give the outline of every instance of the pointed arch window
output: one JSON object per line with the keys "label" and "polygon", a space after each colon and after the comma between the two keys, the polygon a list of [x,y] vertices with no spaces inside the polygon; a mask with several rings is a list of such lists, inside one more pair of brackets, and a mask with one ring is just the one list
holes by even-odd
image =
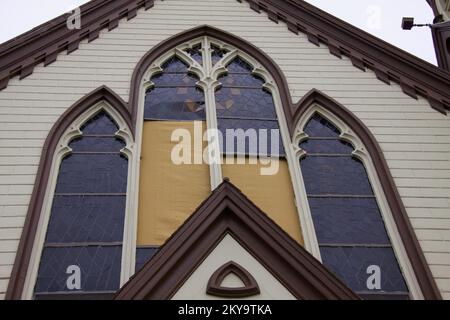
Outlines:
{"label": "pointed arch window", "polygon": [[381,211],[364,164],[356,155],[355,148],[352,144],[342,138],[342,133],[337,127],[318,112],[314,112],[303,128],[303,135],[299,142],[301,152],[300,165],[305,186],[310,210],[323,263],[347,284],[352,289],[364,298],[409,299],[409,292],[385,225]]}
{"label": "pointed arch window", "polygon": [[79,126],[75,124],[62,140],[60,152],[60,163],[56,169],[57,175],[54,187],[53,198],[50,202],[49,216],[34,287],[34,295],[35,299],[93,298],[98,299],[111,297],[120,286],[121,276],[128,173],[128,158],[124,153],[127,143],[118,133],[120,129],[117,123],[105,109],[100,104],[91,110],[86,120],[78,120]]}
{"label": "pointed arch window", "polygon": [[[302,243],[302,239],[293,189],[284,149],[281,129],[288,138],[287,124],[282,127],[279,115],[283,113],[281,106],[276,104],[277,89],[271,76],[257,61],[244,52],[228,44],[210,37],[201,37],[182,44],[164,53],[154,61],[144,75],[144,102],[141,110],[143,126],[142,134],[141,155],[141,180],[139,187],[139,218],[137,236],[136,269],[140,268],[155,253],[157,249],[188,217],[195,209],[222,181],[222,176],[227,175],[268,213],[276,215],[275,220],[282,221],[297,241]],[[170,156],[169,139],[162,141],[176,129],[187,130],[194,133],[193,139],[198,139],[194,123],[202,125],[201,138],[200,165],[191,157],[192,162],[180,172],[178,166],[167,165],[172,160],[158,158],[151,150],[159,150]],[[279,173],[270,178],[261,175],[258,166],[248,167],[262,158],[275,161],[280,167]],[[275,185],[286,191],[281,194],[274,194]],[[237,166],[229,165],[226,159],[228,155]],[[164,170],[168,172],[163,176],[157,175]],[[205,167],[208,181],[204,180]],[[157,208],[158,201],[165,204]],[[154,136],[161,136],[156,142]],[[228,140],[228,130],[232,131]],[[193,150],[198,156],[198,150]]]}

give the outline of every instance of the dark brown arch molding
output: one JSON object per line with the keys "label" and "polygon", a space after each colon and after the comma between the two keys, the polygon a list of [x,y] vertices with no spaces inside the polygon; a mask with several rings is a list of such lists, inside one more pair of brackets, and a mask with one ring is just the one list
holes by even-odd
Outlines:
{"label": "dark brown arch molding", "polygon": [[5,299],[21,299],[23,289],[33,247],[35,237],[47,186],[53,157],[59,141],[66,130],[80,115],[100,101],[105,101],[111,105],[122,117],[131,129],[131,116],[127,104],[116,94],[106,86],[102,86],[88,94],[79,100],[63,113],[51,129],[44,144],[37,173],[33,191],[19,245],[10,279]]}
{"label": "dark brown arch molding", "polygon": [[350,111],[338,102],[317,89],[313,89],[308,93],[297,103],[293,117],[293,123],[297,124],[299,120],[302,116],[312,105],[317,104],[331,112],[345,122],[357,135],[362,140],[374,163],[375,168],[391,210],[409,259],[411,263],[425,299],[442,299],[411,224],[405,208],[397,189],[382,151],[378,143],[375,138],[366,126]]}

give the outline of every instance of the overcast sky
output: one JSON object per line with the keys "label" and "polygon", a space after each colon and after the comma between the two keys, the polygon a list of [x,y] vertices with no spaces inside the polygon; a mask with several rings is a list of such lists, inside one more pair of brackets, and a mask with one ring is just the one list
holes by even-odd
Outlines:
{"label": "overcast sky", "polygon": [[[415,17],[417,23],[430,23],[433,19],[433,14],[425,0],[305,0],[310,3],[352,24],[436,65],[436,60],[429,28],[415,28],[411,31],[404,31],[400,28],[402,16],[408,16]],[[34,27],[76,7],[89,1],[85,0],[0,0],[0,44]]]}

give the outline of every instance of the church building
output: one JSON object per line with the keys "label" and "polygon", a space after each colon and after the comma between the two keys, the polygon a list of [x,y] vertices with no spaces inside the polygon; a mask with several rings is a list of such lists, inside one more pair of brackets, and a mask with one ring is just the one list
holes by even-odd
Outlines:
{"label": "church building", "polygon": [[91,0],[76,10],[56,18],[0,45],[0,299],[14,300],[85,299],[147,300],[151,299],[352,300],[431,300],[450,299],[450,78],[450,0],[427,0],[436,17],[430,27],[439,65],[435,66],[301,0]]}

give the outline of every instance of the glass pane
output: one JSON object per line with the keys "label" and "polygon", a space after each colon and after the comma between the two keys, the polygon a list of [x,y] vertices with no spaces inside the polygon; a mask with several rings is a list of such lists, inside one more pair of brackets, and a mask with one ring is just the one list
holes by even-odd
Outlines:
{"label": "glass pane", "polygon": [[128,162],[126,158],[118,154],[71,154],[63,160],[60,169],[56,187],[56,193],[126,193],[127,177]]}
{"label": "glass pane", "polygon": [[151,80],[155,85],[155,87],[164,86],[190,86],[195,87],[196,84],[198,80],[199,79],[195,76],[190,74],[170,73],[161,73],[159,74],[154,76]]}
{"label": "glass pane", "polygon": [[221,76],[218,80],[221,82],[223,87],[251,87],[262,88],[262,87],[265,82],[263,79],[254,75],[248,74],[230,74],[232,73]]}
{"label": "glass pane", "polygon": [[253,69],[251,65],[239,57],[236,57],[232,62],[227,65],[227,70],[228,68],[229,73],[251,73]]}
{"label": "glass pane", "polygon": [[372,290],[375,292],[402,292],[406,293],[408,291],[392,248],[373,248],[357,247],[349,248],[339,247],[335,248],[331,247],[320,247],[322,259],[324,264],[339,277],[352,289],[357,292],[365,292],[369,291],[367,284],[367,280],[372,273],[368,274],[366,269],[372,265],[380,266],[381,276],[381,290]]}
{"label": "glass pane", "polygon": [[205,104],[203,92],[200,89],[184,87],[185,88],[155,88],[147,93],[146,97],[144,115],[144,119],[173,120],[205,120]]}
{"label": "glass pane", "polygon": [[274,103],[271,94],[261,89],[249,89],[227,88],[222,88],[216,92],[216,99],[217,117],[226,117],[230,116],[235,117],[260,118],[269,119],[277,119]]}
{"label": "glass pane", "polygon": [[100,112],[95,116],[84,124],[80,129],[85,135],[114,135],[119,129],[115,122],[104,112]]}
{"label": "glass pane", "polygon": [[373,193],[363,164],[358,160],[351,157],[315,156],[308,156],[300,161],[301,169],[304,180],[307,193],[315,195],[318,194],[322,195],[326,194],[339,195],[373,195]]}
{"label": "glass pane", "polygon": [[67,243],[100,242],[122,242],[123,238],[123,229],[125,210],[126,196],[55,196],[52,207],[50,219],[47,232],[46,243]]}
{"label": "glass pane", "polygon": [[42,292],[56,292],[77,291],[68,289],[66,283],[69,276],[66,272],[69,266],[79,266],[81,273],[81,291],[104,291],[115,290],[119,289],[120,279],[121,255],[122,250],[121,246],[92,246],[88,247],[74,247],[44,248],[41,259],[35,290],[37,293]]}
{"label": "glass pane", "polygon": [[152,248],[140,247],[142,248],[137,247],[136,252],[136,261],[135,268],[136,272],[140,270],[145,264],[147,262],[155,255],[158,250],[158,248]]}
{"label": "glass pane", "polygon": [[[265,155],[277,155],[284,156],[285,154],[283,145],[279,131],[278,122],[273,120],[254,120],[232,119],[222,119],[218,118],[218,130],[222,133],[223,141],[221,147],[222,153],[231,154],[239,154],[254,155],[258,154]],[[272,137],[276,139],[272,149]],[[227,129],[232,130],[227,132]]]}
{"label": "glass pane", "polygon": [[376,200],[373,198],[313,198],[309,197],[309,203],[319,243],[366,244],[390,244]]}
{"label": "glass pane", "polygon": [[202,58],[201,45],[197,45],[190,49],[186,49],[186,52],[197,62],[201,65],[202,65]]}
{"label": "glass pane", "polygon": [[214,65],[223,58],[227,51],[219,48],[215,46],[212,46],[212,51],[211,55],[212,59],[212,64]]}
{"label": "glass pane", "polygon": [[102,137],[82,136],[72,141],[69,145],[70,148],[72,148],[74,152],[118,152],[126,146],[125,142],[117,138],[113,137]]}
{"label": "glass pane", "polygon": [[310,139],[300,143],[299,147],[304,150],[308,153],[313,154],[351,154],[354,149],[352,145],[348,143],[341,140],[316,140]]}
{"label": "glass pane", "polygon": [[162,65],[162,69],[166,72],[185,73],[187,73],[188,69],[188,65],[186,64],[177,57],[174,56],[168,60]]}
{"label": "glass pane", "polygon": [[323,118],[319,115],[315,114],[307,124],[304,129],[304,132],[308,134],[309,136],[314,137],[339,137],[340,133],[340,131],[333,125],[328,121]]}

